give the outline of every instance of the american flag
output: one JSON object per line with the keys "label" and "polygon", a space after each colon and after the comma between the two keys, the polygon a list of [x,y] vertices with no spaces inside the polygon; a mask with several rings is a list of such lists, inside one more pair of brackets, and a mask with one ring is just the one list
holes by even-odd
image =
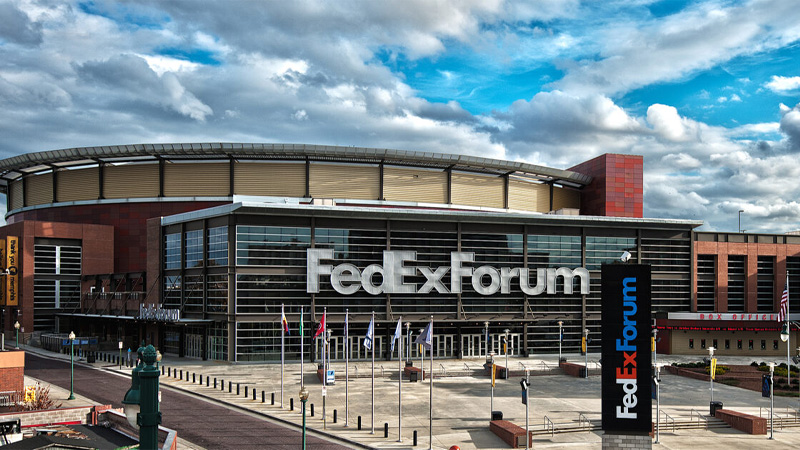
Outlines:
{"label": "american flag", "polygon": [[788,319],[789,305],[788,306],[789,292],[789,283],[788,272],[787,275],[786,284],[781,298],[779,310],[778,315],[778,321],[782,322]]}

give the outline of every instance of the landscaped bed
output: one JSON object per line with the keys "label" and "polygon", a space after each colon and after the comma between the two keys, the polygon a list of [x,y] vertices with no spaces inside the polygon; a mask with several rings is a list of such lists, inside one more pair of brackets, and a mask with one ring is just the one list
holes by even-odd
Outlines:
{"label": "landscaped bed", "polygon": [[[760,392],[762,387],[762,375],[769,374],[769,365],[754,362],[749,365],[717,365],[715,382]],[[791,386],[787,384],[786,373],[786,363],[776,367],[774,377],[774,395],[779,396],[798,396],[798,381],[800,381],[800,372],[796,366],[792,366],[791,379]],[[702,362],[694,363],[674,364],[664,368],[671,373],[697,379],[708,380],[710,368]]]}

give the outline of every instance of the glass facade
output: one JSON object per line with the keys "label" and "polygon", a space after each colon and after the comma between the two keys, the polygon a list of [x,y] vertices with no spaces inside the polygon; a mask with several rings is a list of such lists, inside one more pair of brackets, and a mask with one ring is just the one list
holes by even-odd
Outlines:
{"label": "glass facade", "polygon": [[75,243],[40,239],[34,245],[34,269],[33,292],[34,322],[34,331],[56,331],[55,313],[66,310],[73,311],[80,308],[81,289],[82,257],[82,248],[79,242]]}
{"label": "glass facade", "polygon": [[697,255],[697,312],[711,312],[715,311],[716,269],[716,255]]}
{"label": "glass facade", "polygon": [[775,261],[775,257],[771,256],[758,256],[757,263],[757,312],[762,313],[771,313],[774,309],[774,279],[775,275],[774,271]]}
{"label": "glass facade", "polygon": [[[162,301],[166,307],[181,308],[183,316],[210,319],[206,356],[213,359],[233,357],[237,361],[273,361],[280,358],[280,311],[283,303],[291,329],[296,330],[300,307],[304,307],[306,334],[312,334],[325,309],[329,327],[335,330],[330,350],[335,359],[343,358],[345,348],[351,347],[353,360],[370,356],[358,347],[371,313],[375,312],[379,336],[387,333],[400,316],[413,319],[412,340],[429,316],[435,316],[438,324],[436,356],[481,356],[488,350],[500,350],[503,327],[510,326],[511,353],[559,351],[559,320],[563,321],[563,352],[578,351],[585,326],[589,331],[591,353],[600,350],[600,271],[602,264],[616,262],[624,251],[632,253],[632,259],[653,265],[653,302],[655,311],[690,311],[690,278],[691,244],[689,231],[626,230],[571,226],[567,227],[394,220],[311,218],[300,216],[257,216],[233,215],[235,224],[179,233],[165,230],[165,269]],[[318,294],[306,293],[306,249],[331,249],[334,257],[323,264],[352,264],[362,271],[370,265],[383,265],[384,250],[415,252],[415,259],[404,262],[407,267],[441,268],[440,283],[426,292],[370,295],[362,288],[350,295],[341,294],[323,277]],[[590,295],[580,295],[580,278],[573,279],[573,294],[564,294],[563,278],[557,278],[556,294],[526,295],[520,288],[518,279],[512,279],[510,292],[483,295],[476,291],[469,278],[463,278],[461,294],[451,293],[451,252],[472,252],[475,256],[474,263],[466,263],[464,267],[529,268],[530,284],[536,285],[536,269],[587,267],[590,272]],[[285,339],[287,360],[299,359],[299,337],[292,332]],[[416,284],[418,291],[429,280],[419,269],[403,281]],[[350,312],[350,340],[345,342],[342,329],[346,310]],[[485,288],[493,282],[491,273],[487,272],[475,279]],[[227,267],[228,242],[234,242],[234,265]],[[381,354],[389,348],[383,337],[375,342]],[[227,329],[228,304],[233,306],[234,320]],[[184,254],[174,236],[186,236]],[[308,339],[306,352],[320,351]],[[378,286],[383,281],[377,272],[371,281]],[[483,322],[490,322],[488,345]],[[188,222],[180,227],[196,227],[199,222]],[[229,241],[228,230],[236,234]],[[209,263],[203,268],[203,254]]]}

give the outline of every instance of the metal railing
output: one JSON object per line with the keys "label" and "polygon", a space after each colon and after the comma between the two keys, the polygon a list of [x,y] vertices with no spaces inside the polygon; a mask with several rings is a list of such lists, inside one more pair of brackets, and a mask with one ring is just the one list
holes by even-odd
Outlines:
{"label": "metal railing", "polygon": [[584,421],[587,425],[587,426],[591,427],[591,422],[587,416],[585,416],[582,412],[580,413],[579,414],[579,426],[582,427],[583,427]]}
{"label": "metal railing", "polygon": [[666,411],[661,410],[660,412],[665,416],[665,423],[669,423],[671,420],[672,426],[672,430],[674,433],[675,429],[675,419],[669,415]]}
{"label": "metal railing", "polygon": [[554,424],[545,414],[543,424],[545,431],[549,430],[551,433],[551,437],[555,436],[554,435],[554,431],[555,429]]}
{"label": "metal railing", "polygon": [[698,420],[699,423],[701,418],[704,422],[705,420],[705,426],[707,430],[708,428],[709,419],[698,411],[694,409],[691,409],[690,414],[690,421],[694,422],[694,417],[696,414],[699,419]]}
{"label": "metal railing", "polygon": [[447,372],[446,373],[446,369],[444,365],[440,363],[441,374],[442,376],[446,376]]}

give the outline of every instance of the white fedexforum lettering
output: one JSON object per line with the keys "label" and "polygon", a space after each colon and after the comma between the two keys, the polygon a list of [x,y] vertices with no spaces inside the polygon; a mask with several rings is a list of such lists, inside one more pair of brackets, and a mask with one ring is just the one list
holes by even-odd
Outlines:
{"label": "white fedexforum lettering", "polygon": [[175,322],[180,320],[180,309],[164,309],[162,305],[149,304],[151,305],[140,304],[139,314],[137,318],[141,320],[150,320],[162,322]]}
{"label": "white fedexforum lettering", "polygon": [[[506,294],[511,292],[513,279],[518,279],[519,287],[526,295],[555,294],[559,276],[563,281],[564,294],[573,294],[573,282],[576,276],[580,281],[580,294],[585,295],[589,294],[589,271],[584,268],[535,268],[535,282],[531,284],[531,275],[534,269],[501,267],[497,268],[487,265],[472,267],[475,262],[475,254],[471,252],[451,252],[451,265],[434,268],[423,266],[414,266],[409,263],[416,261],[417,253],[413,251],[383,251],[383,265],[375,264],[369,265],[362,271],[352,264],[345,263],[334,266],[321,262],[333,259],[333,249],[307,249],[307,293],[319,293],[321,278],[328,275],[332,287],[335,291],[345,295],[352,295],[362,288],[371,295],[388,294],[427,294],[434,290],[441,294],[453,293],[457,294],[462,293],[464,278],[468,278],[474,290],[481,295]],[[425,282],[419,289],[417,284],[406,280],[419,273],[425,278]],[[449,290],[442,280],[449,271],[451,275]]]}
{"label": "white fedexforum lettering", "polygon": [[637,347],[634,342],[637,338],[636,321],[631,319],[637,312],[636,277],[623,278],[622,294],[623,298],[623,324],[622,339],[616,339],[616,351],[621,353],[624,359],[622,367],[616,367],[616,383],[621,384],[623,389],[622,406],[616,406],[616,417],[620,419],[636,419],[638,412],[632,411],[638,403],[637,393],[638,389],[637,380]]}

